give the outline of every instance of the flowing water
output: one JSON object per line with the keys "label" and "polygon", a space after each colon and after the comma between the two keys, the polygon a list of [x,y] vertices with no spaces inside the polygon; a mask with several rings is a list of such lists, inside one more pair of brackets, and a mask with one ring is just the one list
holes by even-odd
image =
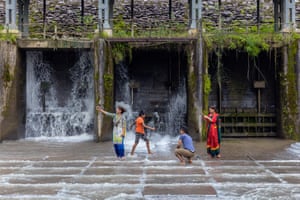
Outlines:
{"label": "flowing water", "polygon": [[27,103],[26,114],[26,138],[31,137],[50,137],[73,136],[83,134],[90,134],[93,129],[94,108],[93,71],[92,58],[89,52],[78,52],[77,56],[71,66],[55,66],[55,63],[45,59],[47,56],[45,52],[39,51],[29,51],[26,53],[27,61],[27,69],[26,76],[27,80],[26,91],[26,99]]}
{"label": "flowing water", "polygon": [[287,150],[293,154],[297,157],[299,157],[300,159],[300,143],[298,142],[293,144],[287,149]]}
{"label": "flowing water", "polygon": [[[53,138],[74,136],[84,134],[89,134],[93,131],[94,111],[94,97],[93,70],[92,56],[88,51],[77,52],[72,54],[64,53],[65,57],[71,56],[72,62],[66,62],[64,56],[60,57],[52,53],[40,51],[28,51],[26,54],[27,69],[26,76],[27,80],[26,91],[27,110],[26,119],[26,138],[35,137],[48,137]],[[187,101],[185,80],[181,77],[176,89],[172,90],[159,84],[150,84],[151,78],[138,82],[142,86],[137,89],[134,87],[126,64],[122,63],[115,67],[116,82],[115,87],[116,93],[116,105],[121,103],[128,110],[127,115],[128,122],[132,123],[137,116],[140,109],[146,111],[148,117],[146,122],[150,125],[156,127],[158,133],[162,135],[169,135],[174,136],[178,134],[178,128],[186,123]],[[153,102],[157,103],[154,106]]]}
{"label": "flowing water", "polygon": [[[26,136],[31,138],[23,141],[1,143],[0,166],[0,199],[105,199],[109,200],[124,199],[145,199],[152,200],[163,199],[167,200],[182,199],[192,200],[197,199],[296,199],[300,199],[299,168],[299,160],[289,160],[285,154],[285,150],[294,158],[294,155],[300,156],[300,143],[294,143],[283,151],[283,158],[266,156],[266,160],[249,159],[243,156],[234,160],[225,158],[235,158],[234,148],[229,145],[240,145],[234,142],[228,142],[221,160],[205,159],[204,147],[196,146],[201,157],[196,157],[192,165],[180,166],[173,153],[177,139],[173,136],[178,134],[175,130],[185,121],[186,111],[186,89],[183,83],[177,92],[171,93],[165,106],[166,113],[155,111],[149,124],[166,126],[168,130],[156,133],[152,133],[150,143],[155,155],[147,155],[145,144],[142,142],[138,145],[134,156],[128,156],[134,139],[134,132],[129,131],[125,140],[126,160],[115,160],[111,142],[99,145],[91,142],[82,142],[89,138],[93,125],[94,105],[93,98],[93,75],[89,53],[81,52],[74,65],[66,68],[65,73],[57,72],[57,68],[50,62],[44,59],[43,52],[27,52],[27,103]],[[135,119],[136,112],[130,102],[132,96],[128,95],[128,84],[129,78],[125,77],[124,81],[117,82],[117,86],[124,92],[119,94],[123,101],[115,102],[127,109],[126,113],[128,120]],[[46,138],[45,142],[31,142],[41,138]],[[68,144],[71,136],[76,139],[71,141],[81,142]]]}
{"label": "flowing water", "polygon": [[117,65],[115,69],[116,71],[116,98],[117,102],[123,102],[130,111],[127,119],[131,124],[137,116],[139,111],[142,110],[147,114],[146,122],[147,124],[156,128],[156,132],[162,135],[168,135],[173,136],[178,135],[180,126],[186,125],[187,105],[187,100],[185,79],[181,77],[176,89],[171,90],[170,88],[166,87],[162,84],[157,84],[157,82],[165,82],[164,77],[153,82],[151,74],[145,77],[141,78],[137,75],[129,74],[128,66],[124,63],[122,63]]}

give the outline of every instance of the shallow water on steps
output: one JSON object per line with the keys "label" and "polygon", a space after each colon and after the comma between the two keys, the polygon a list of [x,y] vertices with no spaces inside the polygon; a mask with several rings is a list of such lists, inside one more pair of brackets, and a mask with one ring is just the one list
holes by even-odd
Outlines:
{"label": "shallow water on steps", "polygon": [[[151,200],[162,199],[168,200],[185,199],[189,200],[202,199],[300,199],[300,159],[282,159],[290,157],[288,156],[257,160],[242,159],[230,160],[212,160],[201,154],[200,158],[194,160],[192,165],[180,166],[172,152],[177,138],[168,138],[153,134],[151,138],[151,147],[156,154],[146,155],[145,142],[141,141],[134,156],[127,156],[126,160],[119,160],[115,158],[111,142],[103,143],[93,143],[91,136],[78,136],[71,139],[37,138],[18,141],[5,141],[0,146],[0,199],[106,199],[110,200],[121,199],[147,199]],[[133,134],[129,133],[126,139],[126,151],[129,152],[133,141]],[[297,149],[298,143],[294,143],[287,148],[281,150],[283,154],[291,155],[291,149]]]}

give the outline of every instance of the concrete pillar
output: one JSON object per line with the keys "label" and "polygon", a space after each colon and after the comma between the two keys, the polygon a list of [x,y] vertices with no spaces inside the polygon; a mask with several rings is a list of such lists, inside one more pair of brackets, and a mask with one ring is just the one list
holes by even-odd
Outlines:
{"label": "concrete pillar", "polygon": [[284,30],[288,29],[289,30],[294,28],[296,24],[295,25],[296,19],[295,21],[296,16],[295,1],[296,0],[281,0],[283,1],[282,6],[282,12],[283,10],[282,16],[283,14],[282,18],[283,22],[282,20],[283,31]]}
{"label": "concrete pillar", "polygon": [[281,30],[281,0],[273,0],[274,6],[274,29],[275,31],[279,31],[280,28]]}
{"label": "concrete pillar", "polygon": [[202,0],[189,0],[190,8],[190,29],[197,29],[197,23],[202,17]]}
{"label": "concrete pillar", "polygon": [[[109,52],[108,47],[104,39],[100,39],[95,45],[95,61],[94,59],[95,66],[95,80],[95,95],[97,100],[96,104],[100,105],[102,107],[106,110],[110,111],[114,110],[114,85],[113,64],[112,57],[107,55]],[[100,112],[96,112],[97,117],[97,121],[94,123],[97,124],[95,129],[96,141],[108,141],[112,139],[112,118],[108,117],[104,117]]]}
{"label": "concrete pillar", "polygon": [[28,37],[29,35],[29,0],[18,0],[19,19],[19,31],[23,32],[22,33],[22,37]]}
{"label": "concrete pillar", "polygon": [[204,47],[203,42],[202,34],[200,32],[200,38],[198,39],[197,46],[198,62],[197,62],[198,80],[197,84],[198,86],[197,88],[198,92],[198,96],[197,94],[198,100],[197,98],[198,105],[197,116],[198,120],[197,122],[199,126],[198,125],[199,135],[199,139],[202,140],[203,136],[202,134],[204,129],[203,126],[203,120],[202,116],[203,106],[203,84],[203,56],[205,56],[203,50]]}
{"label": "concrete pillar", "polygon": [[17,30],[16,19],[16,1],[18,0],[6,0],[6,11],[5,20],[5,24],[9,30]]}
{"label": "concrete pillar", "polygon": [[297,92],[298,90],[297,94],[298,96],[297,101],[298,111],[298,115],[296,123],[296,129],[298,136],[299,134],[298,138],[300,138],[300,39],[298,42],[298,49],[296,59],[296,72],[297,88]]}
{"label": "concrete pillar", "polygon": [[112,33],[112,24],[113,8],[114,0],[99,0],[98,7],[99,8],[98,10],[99,26],[101,31],[104,31],[108,33]]}
{"label": "concrete pillar", "polygon": [[295,0],[273,0],[274,4],[274,15],[275,27],[275,31],[281,30],[284,31],[290,31],[290,30],[295,28],[296,26],[296,8]]}

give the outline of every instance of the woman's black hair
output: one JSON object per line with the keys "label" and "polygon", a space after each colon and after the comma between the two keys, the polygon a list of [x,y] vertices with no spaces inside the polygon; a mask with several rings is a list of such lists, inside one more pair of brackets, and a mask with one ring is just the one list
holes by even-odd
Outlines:
{"label": "woman's black hair", "polygon": [[120,106],[116,107],[121,110],[121,114],[122,114],[127,111],[126,110],[126,109]]}
{"label": "woman's black hair", "polygon": [[181,126],[180,129],[181,130],[185,133],[189,132],[188,131],[187,127],[183,126]]}
{"label": "woman's black hair", "polygon": [[210,105],[209,108],[214,109],[216,112],[216,106],[214,105]]}
{"label": "woman's black hair", "polygon": [[145,115],[144,111],[142,109],[139,113],[139,116],[141,116]]}

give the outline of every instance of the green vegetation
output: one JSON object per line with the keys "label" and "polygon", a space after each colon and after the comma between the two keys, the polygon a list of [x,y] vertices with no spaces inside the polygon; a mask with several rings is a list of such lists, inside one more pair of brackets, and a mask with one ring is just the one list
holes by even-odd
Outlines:
{"label": "green vegetation", "polygon": [[284,45],[289,44],[296,39],[300,38],[298,34],[292,32],[290,33],[280,33],[274,31],[274,24],[270,23],[262,24],[259,28],[259,30],[257,26],[248,26],[244,27],[237,23],[233,23],[225,29],[219,29],[209,22],[203,22],[203,28],[205,31],[203,35],[206,45],[209,50],[215,50],[221,47],[232,50],[236,50],[243,51],[247,52],[249,56],[253,57],[257,57],[261,51],[268,51],[272,48],[279,47]]}
{"label": "green vegetation", "polygon": [[112,46],[112,54],[115,64],[119,64],[122,60],[123,61],[126,55],[126,53],[129,47],[127,47],[129,46],[123,43],[117,43]]}
{"label": "green vegetation", "polygon": [[0,25],[0,41],[6,41],[10,42],[14,44],[16,44],[17,36],[16,34],[10,33],[6,31],[3,25]]}
{"label": "green vegetation", "polygon": [[114,69],[113,56],[111,46],[110,47],[107,43],[104,45],[104,49],[105,53],[104,52],[105,58],[104,73],[103,77],[104,81],[104,108],[108,110],[112,110],[114,106]]}
{"label": "green vegetation", "polygon": [[[285,46],[287,46],[287,71],[280,74],[280,89],[281,93],[280,97],[281,111],[279,111],[281,124],[282,131],[283,137],[300,140],[300,136],[296,132],[296,121],[298,112],[297,105],[297,94],[295,69],[298,46],[297,46],[300,35],[294,32],[274,32],[274,23],[261,24],[259,27],[255,26],[250,26],[244,27],[237,23],[233,23],[225,28],[219,28],[208,22],[203,22],[203,37],[207,48],[203,50],[215,54],[217,58],[217,72],[216,76],[220,91],[222,90],[221,86],[222,74],[222,56],[224,56],[224,51],[230,50],[234,50],[238,52],[246,52],[248,55],[248,65],[256,66],[257,56],[263,52],[271,52],[271,50],[275,51],[274,56],[274,70],[277,71],[277,49],[285,51]],[[204,105],[208,100],[208,95],[205,93],[209,92],[210,83],[205,80],[210,78],[205,76],[208,72],[204,73]],[[204,69],[207,69],[208,65],[204,59]]]}
{"label": "green vegetation", "polygon": [[4,81],[4,86],[7,87],[10,81],[11,82],[12,80],[12,75],[10,74],[9,67],[10,67],[9,64],[5,63],[4,66],[2,77],[3,83]]}
{"label": "green vegetation", "polygon": [[188,33],[187,29],[188,25],[186,23],[178,21],[168,21],[152,22],[154,23],[150,25],[148,25],[152,27],[144,28],[146,27],[140,27],[135,23],[127,22],[122,18],[124,17],[120,15],[119,14],[114,21],[113,27],[113,36],[116,37],[126,38],[131,37],[187,37]]}

